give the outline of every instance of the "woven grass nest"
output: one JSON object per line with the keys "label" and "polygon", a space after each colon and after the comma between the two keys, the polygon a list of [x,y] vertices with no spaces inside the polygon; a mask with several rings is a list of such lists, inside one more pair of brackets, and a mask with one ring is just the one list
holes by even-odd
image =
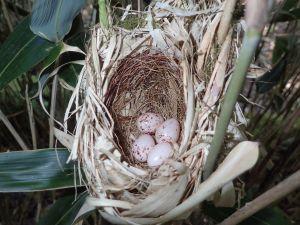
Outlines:
{"label": "woven grass nest", "polygon": [[[77,86],[74,91],[66,115],[75,114],[77,122],[71,153],[70,160],[77,160],[84,173],[82,181],[87,188],[90,195],[87,203],[98,208],[103,217],[115,224],[156,224],[187,217],[192,211],[179,215],[176,210],[180,208],[182,203],[201,188],[202,171],[214,131],[220,103],[227,86],[238,51],[243,28],[239,21],[234,24],[226,23],[224,7],[225,3],[217,0],[209,0],[196,4],[179,1],[158,2],[142,14],[146,25],[130,30],[118,27],[104,28],[100,26],[94,27],[88,52]],[[157,168],[150,168],[144,163],[139,163],[134,160],[129,151],[133,139],[137,137],[136,118],[145,112],[153,112],[161,114],[165,118],[176,118],[180,123],[181,128],[180,139],[174,151],[174,155],[161,166]],[[241,139],[236,124],[245,123],[238,107],[230,124],[231,139],[225,140],[228,144]],[[75,111],[71,113],[71,106],[75,107]]]}

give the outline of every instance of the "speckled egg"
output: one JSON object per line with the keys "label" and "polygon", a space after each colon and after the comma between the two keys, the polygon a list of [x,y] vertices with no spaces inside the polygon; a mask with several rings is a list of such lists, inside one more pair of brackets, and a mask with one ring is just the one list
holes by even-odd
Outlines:
{"label": "speckled egg", "polygon": [[163,117],[158,114],[152,113],[145,113],[139,117],[137,121],[137,126],[140,131],[147,134],[154,134],[156,130],[163,122]]}
{"label": "speckled egg", "polygon": [[172,148],[171,144],[167,143],[162,143],[155,145],[149,153],[147,161],[148,166],[151,167],[156,167],[162,165],[165,161],[166,159],[170,158],[173,152],[173,148]]}
{"label": "speckled egg", "polygon": [[146,162],[147,160],[148,155],[151,149],[155,146],[155,142],[152,136],[147,134],[142,134],[144,135],[140,135],[134,142],[131,150],[134,157],[134,158],[140,162]]}
{"label": "speckled egg", "polygon": [[167,120],[158,127],[155,134],[155,138],[158,144],[159,143],[163,143],[167,142],[174,143],[178,140],[180,132],[180,125],[178,121],[176,119],[172,118]]}

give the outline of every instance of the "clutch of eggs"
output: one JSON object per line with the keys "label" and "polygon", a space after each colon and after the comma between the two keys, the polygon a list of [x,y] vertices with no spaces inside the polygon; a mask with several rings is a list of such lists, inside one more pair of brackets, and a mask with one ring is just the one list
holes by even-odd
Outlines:
{"label": "clutch of eggs", "polygon": [[[173,154],[173,146],[169,143],[175,143],[178,141],[180,130],[180,126],[178,121],[174,118],[164,121],[163,117],[158,114],[152,113],[145,113],[137,119],[137,127],[143,134],[138,137],[134,142],[131,150],[134,157],[137,161],[142,162],[147,162],[149,167],[156,167],[162,165],[166,159],[170,158]],[[156,146],[154,140],[150,134],[155,134]]]}

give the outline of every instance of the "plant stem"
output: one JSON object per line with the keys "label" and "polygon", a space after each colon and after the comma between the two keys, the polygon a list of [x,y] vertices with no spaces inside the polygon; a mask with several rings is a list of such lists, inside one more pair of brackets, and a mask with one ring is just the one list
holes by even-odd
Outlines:
{"label": "plant stem", "polygon": [[13,126],[1,110],[0,108],[0,121],[2,120],[5,125],[14,137],[20,146],[23,150],[27,150],[29,149],[23,140],[17,132]]}
{"label": "plant stem", "polygon": [[212,142],[205,166],[204,175],[204,179],[207,179],[211,173],[212,173],[223,142],[224,137],[233,111],[239,94],[242,88],[244,81],[246,77],[247,70],[250,64],[256,49],[260,40],[260,32],[255,29],[248,29],[245,35],[239,57],[237,61],[235,70],[233,74],[227,90],[221,110],[220,116],[217,122],[216,129]]}
{"label": "plant stem", "polygon": [[249,217],[270,204],[280,199],[295,190],[300,187],[300,169],[293,174],[272,188],[256,198],[252,201],[247,203],[246,204],[245,206],[238,210],[218,225],[233,225],[238,224],[245,219]]}
{"label": "plant stem", "polygon": [[53,81],[52,85],[51,100],[50,112],[49,125],[49,148],[53,148],[54,144],[54,120],[56,108],[56,103],[58,80],[57,75],[55,75]]}
{"label": "plant stem", "polygon": [[32,140],[32,145],[34,150],[37,149],[37,142],[36,129],[34,116],[32,104],[31,100],[28,95],[28,85],[26,85],[25,98],[27,107],[27,111],[29,120],[30,127]]}
{"label": "plant stem", "polygon": [[100,25],[104,27],[104,28],[108,28],[109,24],[108,19],[108,15],[106,5],[106,1],[104,0],[98,0],[99,12],[99,19]]}
{"label": "plant stem", "polygon": [[224,42],[230,28],[230,25],[237,0],[226,0],[225,3],[224,13],[223,14],[220,23],[218,31],[218,42],[220,45]]}

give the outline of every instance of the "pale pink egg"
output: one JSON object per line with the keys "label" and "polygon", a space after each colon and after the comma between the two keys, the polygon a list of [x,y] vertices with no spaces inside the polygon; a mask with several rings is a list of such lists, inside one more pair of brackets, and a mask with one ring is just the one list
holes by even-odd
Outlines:
{"label": "pale pink egg", "polygon": [[133,155],[135,159],[141,162],[146,162],[147,160],[148,155],[151,149],[155,146],[155,142],[151,135],[146,134],[142,134],[144,135],[140,135],[134,142],[131,150]]}
{"label": "pale pink egg", "polygon": [[164,122],[163,117],[158,114],[152,113],[145,113],[139,117],[137,121],[137,126],[140,131],[144,133],[150,134],[154,134],[157,128],[158,127]]}
{"label": "pale pink egg", "polygon": [[178,140],[180,132],[180,125],[178,121],[176,119],[172,118],[167,120],[159,126],[156,130],[155,136],[157,143],[163,143],[167,142],[174,143]]}
{"label": "pale pink egg", "polygon": [[171,144],[167,143],[161,143],[156,145],[155,145],[149,153],[147,161],[149,167],[154,167],[162,165],[165,161],[166,159],[170,158],[173,152],[173,148],[172,148]]}

